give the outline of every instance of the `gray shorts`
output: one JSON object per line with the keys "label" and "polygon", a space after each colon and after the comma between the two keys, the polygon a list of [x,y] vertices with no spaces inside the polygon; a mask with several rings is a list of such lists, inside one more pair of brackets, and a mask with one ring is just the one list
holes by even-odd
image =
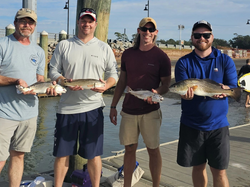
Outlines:
{"label": "gray shorts", "polygon": [[35,117],[30,119],[22,121],[16,121],[0,118],[0,161],[6,161],[9,155],[9,150],[12,150],[20,152],[30,152],[36,132],[37,126],[37,117]]}

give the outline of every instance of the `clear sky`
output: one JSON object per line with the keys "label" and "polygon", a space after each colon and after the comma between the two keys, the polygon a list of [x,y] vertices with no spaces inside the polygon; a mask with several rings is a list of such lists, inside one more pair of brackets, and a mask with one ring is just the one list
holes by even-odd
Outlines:
{"label": "clear sky", "polygon": [[[175,40],[179,40],[180,32],[178,29],[178,25],[184,25],[185,29],[181,31],[181,40],[189,40],[193,24],[197,21],[204,19],[212,24],[215,38],[223,39],[227,41],[235,37],[234,33],[245,36],[246,35],[250,35],[250,25],[245,24],[249,18],[250,20],[250,0],[149,0],[149,12],[149,16],[155,19],[159,30],[158,39],[167,40],[171,38]],[[143,17],[147,17],[148,11],[144,11],[145,6],[148,2],[148,0],[111,0],[111,7],[108,38],[111,39],[115,39],[114,32],[126,33],[130,40],[135,33],[140,21]],[[38,22],[37,27],[37,31],[40,32],[45,31],[49,33],[58,33],[62,30],[67,31],[67,10],[63,9],[67,0],[38,0],[37,5]],[[22,0],[1,0],[0,5],[0,29],[4,29],[8,25],[13,23],[15,14],[19,8],[22,8]],[[69,0],[70,8],[70,34],[73,34],[74,27],[75,29],[77,0]]]}

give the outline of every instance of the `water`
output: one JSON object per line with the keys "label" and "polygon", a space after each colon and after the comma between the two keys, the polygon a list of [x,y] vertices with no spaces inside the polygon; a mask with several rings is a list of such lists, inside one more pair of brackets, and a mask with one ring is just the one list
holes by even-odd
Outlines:
{"label": "water", "polygon": [[[59,101],[60,97],[50,97],[48,98],[40,98],[38,125],[36,136],[34,142],[31,153],[27,153],[25,156],[25,162],[24,175],[40,173],[46,171],[53,170],[54,158],[52,155],[53,145],[53,141],[54,127],[56,119],[56,115],[57,105]],[[175,97],[173,98],[166,98],[166,96],[161,104],[161,108],[163,116],[163,120],[160,135],[160,143],[163,143],[175,140],[178,138],[180,116],[181,112],[180,99]],[[120,115],[118,115],[118,121],[118,125],[116,126],[111,123],[109,119],[109,113],[110,109],[109,107],[111,103],[113,95],[104,95],[104,99],[107,107],[105,107],[103,111],[104,113],[104,153],[102,158],[114,155],[110,151],[117,151],[125,148],[119,143],[119,123],[121,119]],[[244,103],[245,95],[243,95],[241,103],[234,102],[230,97],[229,100],[229,106],[228,119],[231,126],[235,126],[244,124],[249,122],[250,118],[249,113],[250,109],[244,107]],[[7,163],[3,170],[1,174],[0,181],[7,179]],[[144,148],[144,143],[140,136],[139,141],[138,148]],[[123,102],[123,96],[117,106],[118,114],[121,110],[122,100]]]}

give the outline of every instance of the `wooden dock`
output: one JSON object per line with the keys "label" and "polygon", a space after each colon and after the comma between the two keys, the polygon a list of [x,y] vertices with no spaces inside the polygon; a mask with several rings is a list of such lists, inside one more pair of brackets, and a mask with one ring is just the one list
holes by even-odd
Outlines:
{"label": "wooden dock", "polygon": [[[239,126],[230,128],[230,146],[231,150],[229,168],[227,169],[227,173],[229,181],[231,187],[250,187],[250,124],[246,124]],[[172,187],[189,187],[193,186],[191,176],[192,168],[187,168],[179,166],[176,162],[177,146],[178,140],[166,143],[160,145],[160,148],[163,160],[162,164],[161,186]],[[137,151],[137,161],[139,162],[140,166],[145,172],[142,178],[134,187],[151,186],[151,177],[148,165],[149,161],[147,151],[145,148]],[[106,158],[103,159],[103,167],[111,167],[116,168],[120,167],[123,163],[123,154],[115,156]],[[213,186],[212,181],[212,176],[209,167],[207,167],[208,179],[208,186],[211,187]],[[144,184],[147,183],[147,185]]]}
{"label": "wooden dock", "polygon": [[[227,170],[227,174],[229,179],[230,187],[250,187],[250,124],[246,124],[239,126],[230,128],[230,146],[231,150],[229,167]],[[161,181],[160,186],[169,187],[189,187],[193,186],[191,176],[192,168],[186,168],[179,166],[176,162],[177,147],[178,141],[168,142],[160,145],[160,148],[162,156],[162,170]],[[109,185],[105,182],[106,178],[116,172],[118,167],[120,167],[123,163],[123,154],[118,154],[120,155],[104,158],[102,159],[103,165],[103,175],[102,175],[100,187],[109,187]],[[135,184],[134,187],[148,187],[152,186],[151,176],[148,165],[149,161],[147,150],[145,148],[137,150],[137,160],[145,173],[138,183]],[[207,168],[208,178],[208,187],[213,187],[211,173],[208,166]],[[49,174],[44,175],[40,175],[49,181],[53,181],[53,177]],[[29,176],[23,177],[23,180],[34,180],[37,175]],[[0,187],[8,187],[8,183],[9,182],[5,181],[0,182]],[[73,186],[69,183],[64,183],[63,187],[70,187]],[[48,187],[52,187],[50,184]]]}

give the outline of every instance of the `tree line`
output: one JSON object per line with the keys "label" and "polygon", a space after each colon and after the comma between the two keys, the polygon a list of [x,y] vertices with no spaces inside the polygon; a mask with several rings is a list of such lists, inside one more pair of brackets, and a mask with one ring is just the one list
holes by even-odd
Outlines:
{"label": "tree line", "polygon": [[[236,33],[234,33],[234,38],[230,39],[232,40],[227,41],[223,39],[214,38],[213,45],[213,46],[217,48],[218,47],[237,48],[242,49],[250,49],[250,37],[249,35],[243,36],[244,35],[239,35]],[[163,44],[166,44],[179,45],[180,41],[178,40],[171,39],[167,40],[159,39],[156,41],[159,42]],[[124,33],[115,32],[116,40],[125,41],[129,41],[128,36]],[[192,45],[192,44],[191,40],[187,41],[184,40],[184,45]],[[136,36],[136,34],[133,34],[132,37],[132,42]]]}

